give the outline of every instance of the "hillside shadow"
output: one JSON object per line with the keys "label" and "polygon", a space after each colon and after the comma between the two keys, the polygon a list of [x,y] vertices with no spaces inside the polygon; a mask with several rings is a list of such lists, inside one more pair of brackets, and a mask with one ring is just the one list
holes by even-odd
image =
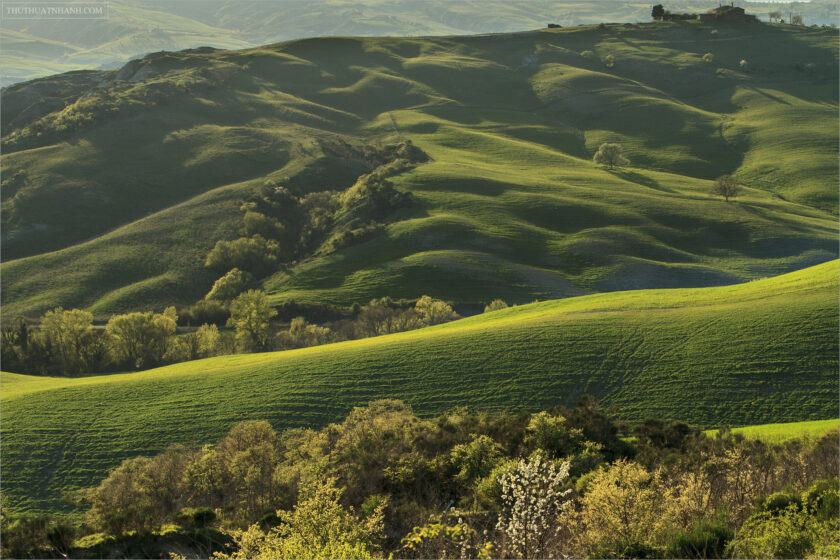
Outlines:
{"label": "hillside shadow", "polygon": [[611,174],[626,181],[641,185],[660,192],[675,194],[679,192],[663,186],[656,180],[633,171],[620,169],[607,170]]}

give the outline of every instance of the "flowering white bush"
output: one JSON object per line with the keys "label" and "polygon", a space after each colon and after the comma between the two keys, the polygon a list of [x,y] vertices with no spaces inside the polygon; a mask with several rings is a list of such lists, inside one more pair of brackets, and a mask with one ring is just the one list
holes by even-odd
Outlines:
{"label": "flowering white bush", "polygon": [[566,510],[569,504],[571,489],[562,489],[569,475],[569,462],[560,463],[549,460],[539,452],[528,459],[520,460],[516,466],[502,477],[500,481],[502,490],[502,510],[496,528],[502,534],[505,547],[504,553],[509,557],[527,558],[544,557],[548,556],[548,548],[558,537],[561,527],[559,519]]}

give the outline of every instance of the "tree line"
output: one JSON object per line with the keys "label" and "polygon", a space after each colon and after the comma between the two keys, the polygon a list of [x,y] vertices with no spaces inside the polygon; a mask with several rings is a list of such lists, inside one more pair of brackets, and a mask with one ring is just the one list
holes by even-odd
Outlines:
{"label": "tree line", "polygon": [[773,444],[748,439],[724,429],[712,437],[682,423],[654,420],[629,428],[589,398],[572,408],[558,408],[531,414],[516,412],[491,413],[458,408],[432,418],[419,418],[406,403],[386,399],[352,410],[344,420],[318,429],[294,429],[278,433],[264,420],[237,423],[218,441],[200,447],[172,446],[156,456],[127,458],[97,485],[73,496],[86,512],[80,523],[37,515],[3,516],[4,555],[33,556],[55,553],[79,556],[215,556],[222,559],[344,558],[836,558],[839,550],[838,434]]}
{"label": "tree line", "polygon": [[[278,312],[264,292],[250,289],[238,295],[225,305],[210,305],[206,302],[180,310],[170,306],[160,313],[148,311],[113,315],[102,328],[95,327],[93,314],[85,310],[56,308],[45,313],[34,327],[21,318],[0,329],[0,347],[4,370],[33,374],[69,375],[145,369],[162,365],[228,354],[294,349],[341,341],[406,331],[456,320],[461,316],[446,302],[426,295],[410,302],[381,298],[345,310],[331,311],[340,314],[339,318],[320,324],[310,322],[303,316],[295,316],[285,325],[277,321]],[[195,324],[196,319],[211,321],[201,323],[187,332],[179,332],[179,322]],[[503,300],[493,300],[485,309],[490,312],[508,306]]]}

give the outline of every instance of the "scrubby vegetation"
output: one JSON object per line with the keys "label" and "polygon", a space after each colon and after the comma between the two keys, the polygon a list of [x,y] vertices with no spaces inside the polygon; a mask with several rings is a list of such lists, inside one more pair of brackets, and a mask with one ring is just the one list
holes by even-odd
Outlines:
{"label": "scrubby vegetation", "polygon": [[[216,551],[223,558],[370,558],[394,556],[412,558],[538,558],[561,557],[626,558],[821,558],[837,556],[840,515],[838,432],[771,445],[724,430],[712,437],[681,423],[650,421],[633,427],[622,424],[589,398],[570,409],[558,408],[533,414],[481,412],[458,408],[432,418],[419,418],[399,400],[376,401],[319,430],[299,429],[278,433],[264,420],[238,423],[218,442],[200,447],[173,446],[157,456],[128,458],[96,486],[77,495],[87,510],[81,523],[44,517],[3,515],[4,553],[27,557],[52,553],[90,555],[85,543],[98,542],[99,551],[119,551],[126,541],[141,538],[166,549],[165,535],[181,537],[168,551],[188,556]],[[207,537],[194,543],[188,537],[191,531]]]}

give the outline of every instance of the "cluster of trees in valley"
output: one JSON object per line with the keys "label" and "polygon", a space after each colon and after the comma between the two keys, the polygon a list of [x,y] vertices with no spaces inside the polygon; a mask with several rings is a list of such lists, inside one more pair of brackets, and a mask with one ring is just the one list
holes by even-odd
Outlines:
{"label": "cluster of trees in valley", "polygon": [[649,421],[629,429],[588,398],[572,409],[559,408],[536,413],[491,413],[457,409],[433,418],[420,418],[403,402],[388,400],[353,409],[344,421],[316,429],[293,429],[278,434],[267,421],[247,421],[237,424],[217,442],[199,447],[172,446],[156,456],[127,458],[98,484],[71,497],[85,510],[84,518],[3,514],[3,556],[143,557],[215,557],[223,559],[316,558],[519,558],[576,557],[605,558],[836,558],[839,551],[838,434],[774,444],[744,438],[725,429],[711,436],[678,422]]}
{"label": "cluster of trees in valley", "polygon": [[[84,310],[56,308],[44,314],[35,328],[21,317],[0,331],[3,366],[5,370],[34,374],[70,375],[144,369],[161,365],[227,354],[294,349],[341,341],[406,331],[456,320],[461,317],[447,302],[424,295],[415,301],[398,301],[382,298],[346,309],[326,308],[333,314],[340,314],[339,318],[325,324],[310,323],[304,316],[295,316],[287,324],[276,321],[278,314],[265,293],[259,290],[249,289],[225,303],[205,301],[180,311],[168,306],[163,312],[136,312],[113,315],[102,328],[96,328],[93,313]],[[508,306],[502,300],[495,300],[486,306],[487,312]],[[179,332],[179,323],[192,323],[197,317],[203,321],[198,327],[185,327]],[[296,310],[296,304],[287,304],[281,308]]]}

